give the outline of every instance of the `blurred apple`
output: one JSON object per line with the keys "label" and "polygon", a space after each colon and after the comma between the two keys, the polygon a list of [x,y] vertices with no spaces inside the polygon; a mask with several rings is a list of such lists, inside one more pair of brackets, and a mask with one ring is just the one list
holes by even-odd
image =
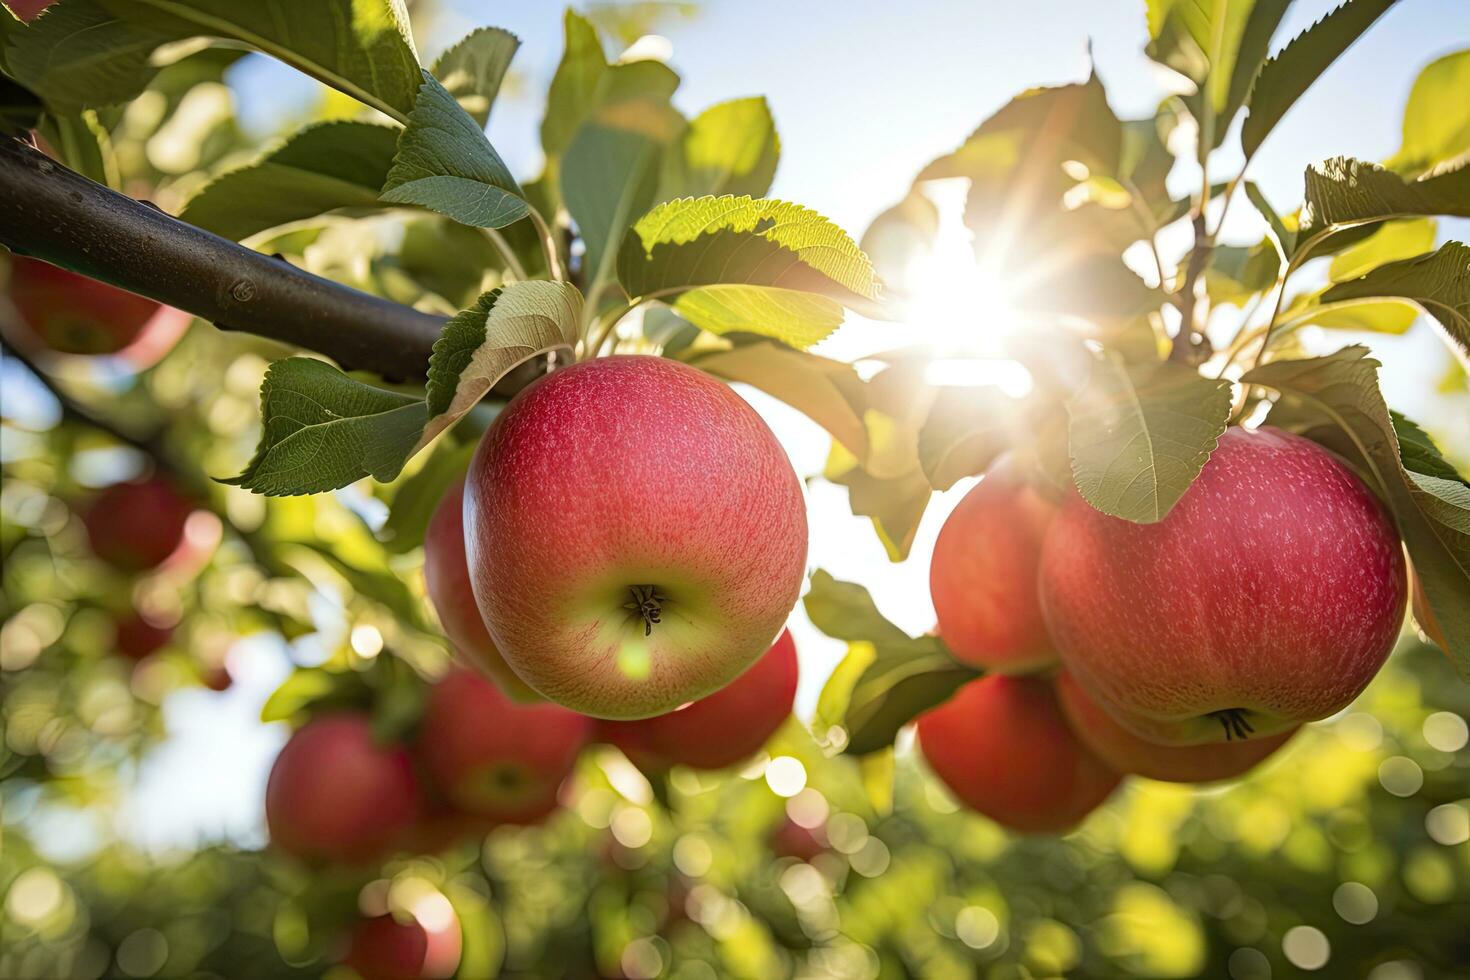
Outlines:
{"label": "blurred apple", "polygon": [[416,917],[407,917],[405,922],[390,914],[373,917],[360,923],[354,932],[343,963],[357,973],[362,980],[440,980],[454,975],[460,963],[462,947],[461,927],[451,910],[445,922],[436,922],[433,929]]}
{"label": "blurred apple", "polygon": [[132,573],[142,572],[158,566],[173,553],[183,539],[186,522],[194,509],[192,503],[179,493],[170,482],[159,476],[138,481],[114,484],[100,491],[84,509],[83,520],[93,552],[101,559],[121,571]]}

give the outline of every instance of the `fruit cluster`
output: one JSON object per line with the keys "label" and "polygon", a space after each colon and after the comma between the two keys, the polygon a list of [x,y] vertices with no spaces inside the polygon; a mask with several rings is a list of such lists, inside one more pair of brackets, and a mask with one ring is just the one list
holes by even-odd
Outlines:
{"label": "fruit cluster", "polygon": [[1341,461],[1311,441],[1276,430],[1230,428],[1179,505],[1157,524],[1139,524],[1103,515],[1074,492],[1056,503],[1009,457],[998,462],[952,512],[936,543],[930,573],[939,634],[958,659],[989,672],[919,719],[918,739],[931,768],[963,802],[1014,829],[1026,832],[1064,832],[1100,804],[1127,774],[1177,782],[1204,782],[1237,777],[1277,750],[1302,724],[1330,716],[1350,703],[1382,666],[1402,625],[1408,585],[1402,547],[1394,524],[1376,497]]}

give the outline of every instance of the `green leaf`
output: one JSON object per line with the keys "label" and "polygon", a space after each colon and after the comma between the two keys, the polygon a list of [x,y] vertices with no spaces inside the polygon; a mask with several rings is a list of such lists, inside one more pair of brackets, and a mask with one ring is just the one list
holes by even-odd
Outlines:
{"label": "green leaf", "polygon": [[89,109],[74,113],[46,113],[39,122],[38,132],[56,151],[60,160],[72,169],[97,182],[114,189],[121,188],[121,181],[110,135],[98,119],[95,111]]}
{"label": "green leaf", "polygon": [[1280,255],[1273,241],[1268,237],[1253,246],[1221,245],[1211,251],[1205,278],[1207,292],[1214,304],[1228,303],[1241,306],[1251,298],[1275,286],[1280,270]]}
{"label": "green leaf", "polygon": [[1283,396],[1271,409],[1266,422],[1308,436],[1358,466],[1390,508],[1431,606],[1448,639],[1450,656],[1461,676],[1470,681],[1470,489],[1460,483],[1405,470],[1392,420],[1377,383],[1379,362],[1367,356],[1367,349],[1356,345],[1322,358],[1273,361],[1244,374],[1241,382],[1275,389]]}
{"label": "green leaf", "polygon": [[860,778],[866,795],[874,813],[881,817],[891,815],[893,808],[896,770],[894,746],[890,744],[885,747],[861,756],[858,761]]}
{"label": "green leaf", "polygon": [[906,298],[912,294],[917,284],[911,281],[918,261],[932,252],[940,221],[937,207],[916,188],[911,188],[908,194],[898,203],[878,215],[863,234],[858,247],[871,258],[876,272],[888,288]]}
{"label": "green leaf", "polygon": [[1298,327],[1311,324],[1330,329],[1400,335],[1409,330],[1419,317],[1420,310],[1408,301],[1390,300],[1345,300],[1324,304],[1319,295],[1307,298],[1302,306],[1289,309],[1284,322]]}
{"label": "green leaf", "polygon": [[5,75],[0,74],[0,136],[23,136],[27,131],[35,126],[42,112],[42,104],[37,96]]}
{"label": "green leaf", "polygon": [[[1297,263],[1327,251],[1320,246],[1325,239],[1344,230],[1396,218],[1442,215],[1470,217],[1470,167],[1410,181],[1380,166],[1344,157],[1337,157],[1314,164],[1306,170],[1305,202],[1300,218],[1300,227],[1292,256]],[[1371,231],[1363,230],[1358,238],[1366,237]]]}
{"label": "green leaf", "polygon": [[393,554],[404,554],[422,545],[427,527],[445,491],[465,473],[478,443],[474,441],[457,444],[442,440],[430,454],[423,466],[411,476],[402,480],[392,498],[388,516],[378,534],[385,550]]}
{"label": "green leaf", "polygon": [[1194,116],[1211,130],[1206,138],[1212,147],[1219,145],[1231,119],[1243,101],[1251,81],[1264,58],[1271,37],[1291,0],[1149,0],[1147,10],[1151,41],[1146,50],[1150,58],[1174,69],[1197,84],[1199,92],[1185,98]]}
{"label": "green leaf", "polygon": [[380,197],[386,203],[421,205],[444,214],[464,224],[497,229],[526,217],[531,211],[524,192],[479,127],[439,82],[425,71],[417,101],[405,129],[399,136],[396,156]]}
{"label": "green leaf", "polygon": [[116,104],[136,97],[158,70],[151,58],[159,46],[200,36],[248,45],[401,121],[413,106],[421,75],[401,0],[315,0],[309,3],[262,3],[222,0],[64,0],[13,39],[7,58],[17,79],[42,95],[52,108],[63,111]]}
{"label": "green leaf", "polygon": [[561,195],[586,247],[583,262],[583,280],[589,284],[589,296],[600,293],[602,284],[613,274],[617,247],[631,223],[654,203],[662,148],[656,140],[642,132],[589,122],[580,127],[567,150],[560,169]]}
{"label": "green leaf", "polygon": [[582,303],[581,293],[569,283],[530,279],[484,294],[474,306],[451,318],[434,347],[428,374],[426,399],[428,418],[416,448],[421,447],[472,408],[506,372],[534,357],[552,353],[569,361],[577,339]]}
{"label": "green leaf", "polygon": [[298,668],[270,695],[261,709],[260,720],[264,723],[285,721],[317,702],[342,692],[344,677],[342,673],[325,670],[321,668]]}
{"label": "green leaf", "polygon": [[396,155],[399,129],[356,121],[336,121],[311,125],[293,134],[285,144],[249,165],[224,174],[204,187],[188,201],[180,215],[181,220],[237,241],[271,228],[345,207],[379,207],[379,194]]}
{"label": "green leaf", "polygon": [[793,346],[806,346],[826,335],[842,321],[841,305],[879,315],[880,284],[867,257],[841,229],[813,211],[786,202],[727,196],[676,200],[659,206],[638,220],[625,236],[618,258],[618,277],[629,296],[670,300],[681,315],[700,327],[720,334],[737,330],[780,338]]}
{"label": "green leaf", "polygon": [[936,490],[946,490],[965,477],[982,473],[996,457],[1006,450],[1017,436],[1020,403],[994,388],[947,387],[940,390],[918,436],[918,455],[929,484]]}
{"label": "green leaf", "polygon": [[1246,195],[1267,223],[1283,258],[1289,258],[1295,251],[1298,234],[1297,222],[1294,216],[1281,216],[1265,197],[1259,186],[1252,181],[1246,180],[1244,184]]}
{"label": "green leaf", "polygon": [[1347,0],[1343,4],[1303,32],[1262,65],[1247,99],[1249,110],[1242,129],[1242,145],[1247,158],[1252,157],[1264,139],[1313,82],[1386,11],[1398,0]]}
{"label": "green leaf", "polygon": [[1470,100],[1464,96],[1470,89],[1470,50],[1463,50],[1437,59],[1422,70],[1413,85],[1404,111],[1400,150],[1384,165],[1396,171],[1414,176],[1451,161],[1462,161],[1470,151]]}
{"label": "green leaf", "polygon": [[542,144],[548,158],[560,156],[570,144],[575,131],[596,103],[599,84],[608,67],[597,31],[592,24],[569,7],[564,15],[565,50],[548,89],[547,110],[541,128]]}
{"label": "green leaf", "polygon": [[747,384],[788,404],[821,426],[858,459],[866,458],[868,450],[867,432],[863,419],[865,397],[864,384],[850,365],[766,341],[760,341],[695,357],[688,363],[725,380]]}
{"label": "green leaf", "polygon": [[324,492],[345,486],[368,475],[384,482],[394,479],[416,446],[428,416],[423,399],[359,383],[323,361],[305,357],[291,357],[272,363],[261,388],[262,435],[256,453],[241,475],[223,482],[266,495],[294,495]]}
{"label": "green leaf", "polygon": [[1293,0],[1256,0],[1252,4],[1236,51],[1234,67],[1231,72],[1228,90],[1223,106],[1217,106],[1218,116],[1215,128],[1215,147],[1221,144],[1237,112],[1245,105],[1255,80],[1267,58],[1271,40]]}
{"label": "green leaf", "polygon": [[1399,446],[1401,460],[1406,470],[1444,480],[1470,485],[1468,481],[1458,473],[1454,466],[1446,460],[1433,440],[1419,425],[1397,411],[1390,410],[1390,417]]}
{"label": "green leaf", "polygon": [[1360,277],[1380,265],[1393,261],[1419,256],[1434,249],[1436,226],[1434,220],[1425,218],[1388,222],[1367,239],[1344,250],[1332,259],[1328,274],[1331,281],[1340,282]]}
{"label": "green leaf", "polygon": [[1458,242],[1448,242],[1434,253],[1380,265],[1362,277],[1332,286],[1323,293],[1323,303],[1352,299],[1398,297],[1412,302],[1438,321],[1448,338],[1464,357],[1470,357],[1470,248]]}
{"label": "green leaf", "polygon": [[[911,638],[879,613],[866,589],[857,584],[835,580],[826,571],[815,571],[803,605],[814,625],[828,635],[852,644],[848,659],[861,669],[841,710],[848,737],[845,751],[862,756],[891,746],[899,729],[918,715],[948,698],[960,685],[978,676],[978,672],[955,661],[937,637]],[[841,691],[824,692],[828,716],[842,703]],[[845,681],[858,671],[838,669]],[[874,652],[869,660],[866,647]]]}
{"label": "green leaf", "polygon": [[1231,407],[1231,383],[1205,378],[1188,367],[1170,362],[1130,367],[1117,354],[1107,353],[1095,360],[1088,382],[1068,400],[1070,453],[1074,483],[1088,503],[1104,513],[1138,523],[1154,523],[1163,519],[1188,489],[1208,459],[1227,424]]}
{"label": "green leaf", "polygon": [[760,199],[769,189],[779,161],[780,144],[768,104],[762,96],[722,102],[707,109],[691,121],[676,150],[666,157],[658,195],[660,200],[709,195],[745,195]]}
{"label": "green leaf", "polygon": [[431,72],[482,129],[487,125],[491,109],[520,41],[514,33],[495,27],[482,27],[475,30],[445,51],[436,59]]}

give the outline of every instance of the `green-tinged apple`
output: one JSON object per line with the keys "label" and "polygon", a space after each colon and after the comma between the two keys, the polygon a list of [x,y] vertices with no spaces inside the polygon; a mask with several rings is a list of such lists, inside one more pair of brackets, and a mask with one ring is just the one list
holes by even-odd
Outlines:
{"label": "green-tinged apple", "polygon": [[159,625],[145,618],[135,609],[114,620],[115,638],[115,648],[119,654],[130,659],[140,661],[165,646],[170,640],[174,631],[172,626]]}
{"label": "green-tinged apple", "polygon": [[362,921],[354,931],[343,963],[357,973],[361,980],[442,980],[453,976],[460,965],[462,946],[461,927],[448,901],[441,898],[442,910],[436,904],[423,914],[405,915],[402,920],[389,913]]}
{"label": "green-tinged apple", "polygon": [[501,655],[487,629],[472,591],[466,560],[463,514],[464,479],[460,478],[447,490],[437,507],[426,530],[424,544],[424,569],[427,591],[453,649],[463,661],[486,674],[514,701],[527,703],[543,699],[515,674]]}
{"label": "green-tinged apple", "polygon": [[1077,681],[1110,715],[1135,734],[1161,744],[1188,745],[1272,736],[1332,714],[1350,703],[1380,669],[1403,623],[1407,587],[1403,552],[1394,523],[1372,492],[1335,456],[1309,440],[1271,428],[1254,431],[1228,429],[1194,483],[1163,521],[1141,525],[1102,514],[1077,496],[1067,501],[1053,522],[1042,551],[1041,593],[1047,621],[1065,664]]}
{"label": "green-tinged apple", "polygon": [[1013,458],[1003,457],[989,468],[981,482],[967,493],[943,525],[935,543],[930,568],[930,588],[938,622],[936,630],[955,657],[965,663],[1001,672],[1027,672],[1053,663],[1057,658],[1041,613],[1037,584],[1041,544],[1056,507],[1029,485]]}
{"label": "green-tinged apple", "polygon": [[702,769],[720,769],[744,761],[760,749],[790,715],[798,681],[798,657],[788,629],[760,659],[723,689],[666,714],[640,720],[603,722],[599,733],[643,769],[664,769],[675,763]]}
{"label": "green-tinged apple", "polygon": [[469,669],[456,668],[432,686],[421,725],[418,752],[436,790],[456,811],[505,823],[536,823],[556,808],[558,790],[592,735],[593,720],[553,703],[517,704],[488,679]]}
{"label": "green-tinged apple", "polygon": [[801,485],[778,441],[753,409],[727,386],[686,364],[651,356],[602,357],[553,372],[520,392],[489,427],[471,464],[465,491],[466,544],[473,591],[496,646],[518,675],[545,697],[598,718],[633,719],[663,714],[724,687],[771,646],[798,597],[806,560],[807,526]]}
{"label": "green-tinged apple", "polygon": [[93,552],[101,559],[121,571],[135,573],[149,570],[163,563],[183,541],[186,523],[194,508],[166,479],[154,477],[139,481],[114,484],[100,491],[85,508],[83,520]]}
{"label": "green-tinged apple", "polygon": [[18,315],[28,343],[62,354],[87,355],[120,355],[135,371],[151,366],[176,343],[191,318],[185,313],[115,287],[26,256],[12,255],[6,292]]}
{"label": "green-tinged apple", "polygon": [[1055,679],[1058,699],[1075,734],[1096,755],[1112,768],[1120,772],[1163,781],[1189,783],[1210,782],[1235,778],[1250,770],[1274,753],[1296,733],[1296,728],[1263,738],[1186,746],[1155,744],[1135,735],[1117,722],[1093,700],[1065,669]]}
{"label": "green-tinged apple", "polygon": [[303,860],[351,864],[368,863],[384,857],[403,841],[424,808],[422,793],[409,751],[400,745],[380,745],[374,739],[370,719],[364,715],[344,712],[315,718],[292,735],[272,766],[266,793],[266,817],[273,845]]}
{"label": "green-tinged apple", "polygon": [[1022,833],[1055,834],[1071,830],[1108,797],[1122,777],[1083,745],[1068,726],[1050,682],[1041,677],[988,675],[965,684],[950,700],[920,716],[917,724],[918,742],[930,767],[960,801],[1005,827]]}

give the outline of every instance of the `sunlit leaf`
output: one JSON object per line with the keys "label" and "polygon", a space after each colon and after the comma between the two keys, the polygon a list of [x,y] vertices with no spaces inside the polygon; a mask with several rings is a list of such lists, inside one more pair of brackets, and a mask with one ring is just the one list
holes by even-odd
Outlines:
{"label": "sunlit leaf", "polygon": [[521,41],[511,32],[495,27],[481,27],[472,32],[444,52],[436,60],[430,71],[465,110],[482,128],[487,124],[490,112],[508,68]]}
{"label": "sunlit leaf", "polygon": [[1384,164],[1391,169],[1413,177],[1441,164],[1462,159],[1470,152],[1470,100],[1464,96],[1470,89],[1470,50],[1463,50],[1438,59],[1424,68],[1414,82],[1403,115],[1401,146],[1397,153]]}
{"label": "sunlit leaf", "polygon": [[1264,239],[1253,246],[1219,245],[1211,251],[1205,277],[1207,292],[1214,304],[1229,303],[1239,306],[1275,285],[1280,269],[1280,255],[1271,239]]}
{"label": "sunlit leaf", "polygon": [[965,477],[979,474],[1012,443],[1017,425],[1018,402],[995,388],[946,387],[939,392],[918,437],[918,455],[927,480],[935,490],[946,490]]}
{"label": "sunlit leaf", "polygon": [[1329,267],[1329,279],[1336,283],[1360,277],[1380,265],[1393,261],[1415,257],[1434,249],[1436,230],[1435,221],[1425,218],[1389,222],[1367,239],[1344,250],[1333,258]]}
{"label": "sunlit leaf", "polygon": [[62,162],[72,169],[97,182],[115,189],[120,188],[121,180],[110,134],[98,119],[96,112],[90,109],[75,113],[48,113],[38,122],[37,131],[52,147]]}
{"label": "sunlit leaf", "polygon": [[921,260],[932,252],[934,241],[939,229],[939,215],[937,207],[917,189],[913,188],[900,202],[879,214],[868,227],[861,238],[860,249],[871,258],[876,272],[888,287],[905,299],[911,295],[917,284],[912,281],[913,271]]}
{"label": "sunlit leaf", "polygon": [[560,171],[561,194],[584,243],[583,276],[590,289],[612,276],[618,246],[631,223],[648,210],[655,200],[662,148],[659,142],[645,132],[588,122],[580,127],[565,154]]}
{"label": "sunlit leaf", "polygon": [[[1305,199],[1293,255],[1299,261],[1323,252],[1318,247],[1325,237],[1337,231],[1392,219],[1435,215],[1470,216],[1470,167],[1409,181],[1377,165],[1344,157],[1337,157],[1309,166],[1305,179]],[[1366,230],[1357,236],[1359,240],[1369,234]]]}
{"label": "sunlit leaf", "polygon": [[1084,498],[1101,512],[1139,523],[1153,523],[1163,519],[1193,483],[1226,427],[1231,407],[1230,382],[1204,378],[1188,367],[1170,362],[1129,367],[1115,354],[1107,353],[1096,360],[1088,383],[1068,401],[1070,450],[1074,482]]}
{"label": "sunlit leaf", "polygon": [[1323,293],[1323,303],[1364,298],[1398,297],[1413,302],[1438,321],[1448,338],[1464,357],[1470,357],[1470,247],[1457,242],[1449,242],[1432,254],[1383,264],[1361,277],[1334,285]]}
{"label": "sunlit leaf", "polygon": [[763,97],[751,97],[719,103],[703,111],[690,122],[676,149],[666,157],[658,194],[660,200],[709,195],[746,195],[759,199],[769,190],[779,160],[780,144],[768,105]]}
{"label": "sunlit leaf", "polygon": [[1401,459],[1406,470],[1441,479],[1466,484],[1467,480],[1459,474],[1453,465],[1447,461],[1431,437],[1415,422],[1398,412],[1390,410],[1391,421],[1398,441]]}

